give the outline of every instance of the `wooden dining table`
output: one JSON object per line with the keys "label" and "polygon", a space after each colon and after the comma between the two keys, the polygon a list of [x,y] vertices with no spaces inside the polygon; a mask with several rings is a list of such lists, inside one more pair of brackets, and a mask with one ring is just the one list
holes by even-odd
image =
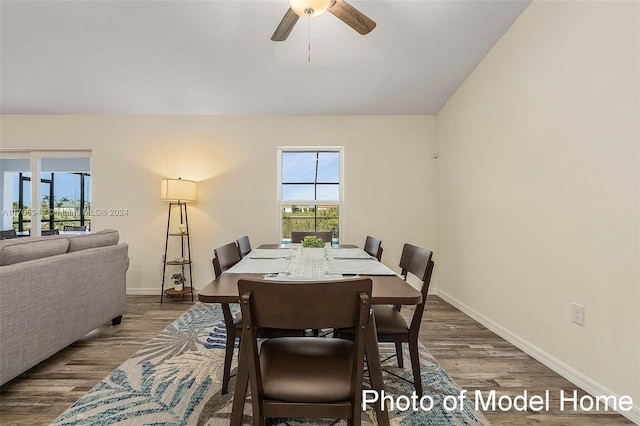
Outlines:
{"label": "wooden dining table", "polygon": [[[225,316],[225,325],[227,332],[234,327],[233,320],[229,306],[230,303],[239,303],[238,280],[242,278],[262,278],[264,274],[223,273],[197,292],[199,301],[206,303],[221,303]],[[373,282],[371,304],[376,305],[416,305],[421,303],[422,296],[420,292],[397,275],[367,275]],[[372,388],[379,391],[384,389],[375,322],[372,317],[371,324],[367,327],[366,344],[365,350]],[[240,350],[231,420],[231,425],[240,425],[245,401],[249,378],[247,361]],[[376,404],[376,414],[379,425],[389,425],[389,419],[387,410],[381,410],[379,404]],[[258,248],[278,248],[278,244],[262,245]]]}

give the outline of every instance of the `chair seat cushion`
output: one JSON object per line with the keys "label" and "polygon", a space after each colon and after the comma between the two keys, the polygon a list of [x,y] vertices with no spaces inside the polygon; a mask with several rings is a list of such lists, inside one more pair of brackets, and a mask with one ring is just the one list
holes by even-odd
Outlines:
{"label": "chair seat cushion", "polygon": [[376,326],[378,336],[382,335],[401,334],[408,334],[409,327],[405,319],[400,312],[397,311],[393,306],[385,305],[376,305],[373,307]]}
{"label": "chair seat cushion", "polygon": [[267,340],[262,344],[260,354],[260,364],[264,387],[264,399],[292,402],[333,402],[349,400],[351,396],[351,374],[353,362],[354,343],[348,340],[333,338],[303,337],[284,337]]}

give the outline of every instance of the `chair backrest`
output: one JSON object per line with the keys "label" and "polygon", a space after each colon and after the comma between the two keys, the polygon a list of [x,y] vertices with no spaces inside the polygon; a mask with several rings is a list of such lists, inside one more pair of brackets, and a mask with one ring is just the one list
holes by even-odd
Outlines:
{"label": "chair backrest", "polygon": [[[266,417],[323,417],[327,418],[350,417],[353,424],[361,424],[358,415],[361,409],[362,379],[364,367],[365,335],[371,312],[370,305],[372,282],[370,277],[346,280],[311,282],[277,282],[240,279],[238,285],[244,327],[243,328],[241,354],[246,354],[251,385],[253,412]],[[284,385],[269,382],[269,375],[264,382],[258,348],[258,327],[285,329],[315,329],[327,327],[339,328],[346,327],[355,329],[350,361],[350,372],[341,362],[338,370],[343,372],[342,379],[350,383],[350,390],[345,397],[329,402],[314,400],[304,401],[304,388],[318,386],[313,376],[306,380],[304,376],[294,378],[295,386],[301,390],[301,397],[296,397],[295,401],[265,400],[265,384],[272,388]],[[334,350],[338,339],[298,337],[285,338],[298,340],[287,343],[304,346],[306,340],[313,339],[310,344],[313,351]],[[300,353],[298,357],[289,356],[288,363],[308,364],[308,354]],[[330,359],[325,362],[327,370],[335,367]],[[291,377],[285,381],[292,382]],[[270,409],[268,414],[265,405]]]}
{"label": "chair backrest", "polygon": [[63,230],[64,231],[86,231],[86,226],[78,226],[64,225]]}
{"label": "chair backrest", "polygon": [[214,258],[212,259],[215,275],[218,276],[223,272],[230,268],[241,260],[239,252],[235,242],[233,242],[214,249]]}
{"label": "chair backrest", "polygon": [[250,242],[248,236],[244,236],[239,239],[236,242],[240,256],[243,257],[247,254],[252,250]]}
{"label": "chair backrest", "polygon": [[[335,281],[283,282],[242,279],[238,280],[238,287],[241,298],[250,293],[251,311],[251,322],[247,323],[244,314],[245,306],[242,306],[244,323],[257,327],[284,329],[295,329],[348,328],[353,327],[361,320],[362,309],[365,313],[365,318],[368,318],[369,300],[371,296],[372,280],[368,277]],[[366,306],[362,305],[365,300]]]}
{"label": "chair backrest", "polygon": [[0,231],[0,240],[17,238],[17,235],[15,229],[11,229],[9,230],[4,230]]}
{"label": "chair backrest", "polygon": [[375,257],[378,261],[382,261],[381,260],[383,249],[381,245],[383,243],[378,239],[367,235],[364,247],[364,251],[373,257]]}
{"label": "chair backrest", "polygon": [[416,306],[410,327],[410,331],[418,332],[426,303],[429,286],[434,266],[434,263],[432,259],[433,253],[429,250],[409,244],[405,244],[401,255],[400,266],[402,270],[401,274],[406,280],[409,273],[417,277],[422,283],[421,288],[422,302]]}
{"label": "chair backrest", "polygon": [[59,235],[59,230],[57,229],[53,229],[49,230],[41,230],[41,236],[48,236],[55,235]]}
{"label": "chair backrest", "polygon": [[291,231],[291,243],[298,243],[302,242],[305,236],[315,236],[320,238],[326,243],[332,243],[333,234],[332,231]]}

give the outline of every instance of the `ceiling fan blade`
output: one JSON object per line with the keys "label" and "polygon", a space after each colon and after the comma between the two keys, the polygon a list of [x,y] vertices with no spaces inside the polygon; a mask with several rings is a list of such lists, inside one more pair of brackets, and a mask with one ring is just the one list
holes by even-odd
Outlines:
{"label": "ceiling fan blade", "polygon": [[282,41],[286,40],[296,23],[299,17],[290,7],[285,15],[273,34],[271,38],[272,41]]}
{"label": "ceiling fan blade", "polygon": [[358,32],[363,35],[367,34],[375,28],[376,24],[375,22],[347,3],[343,0],[335,0],[328,10],[330,12]]}

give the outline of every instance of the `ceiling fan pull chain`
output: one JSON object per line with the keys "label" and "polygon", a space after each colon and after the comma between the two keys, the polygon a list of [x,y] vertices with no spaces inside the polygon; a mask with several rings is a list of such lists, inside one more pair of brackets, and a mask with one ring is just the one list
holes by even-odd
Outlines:
{"label": "ceiling fan pull chain", "polygon": [[310,64],[311,58],[310,54],[311,50],[311,39],[310,41],[311,33],[311,16],[309,13],[308,22],[308,61]]}

